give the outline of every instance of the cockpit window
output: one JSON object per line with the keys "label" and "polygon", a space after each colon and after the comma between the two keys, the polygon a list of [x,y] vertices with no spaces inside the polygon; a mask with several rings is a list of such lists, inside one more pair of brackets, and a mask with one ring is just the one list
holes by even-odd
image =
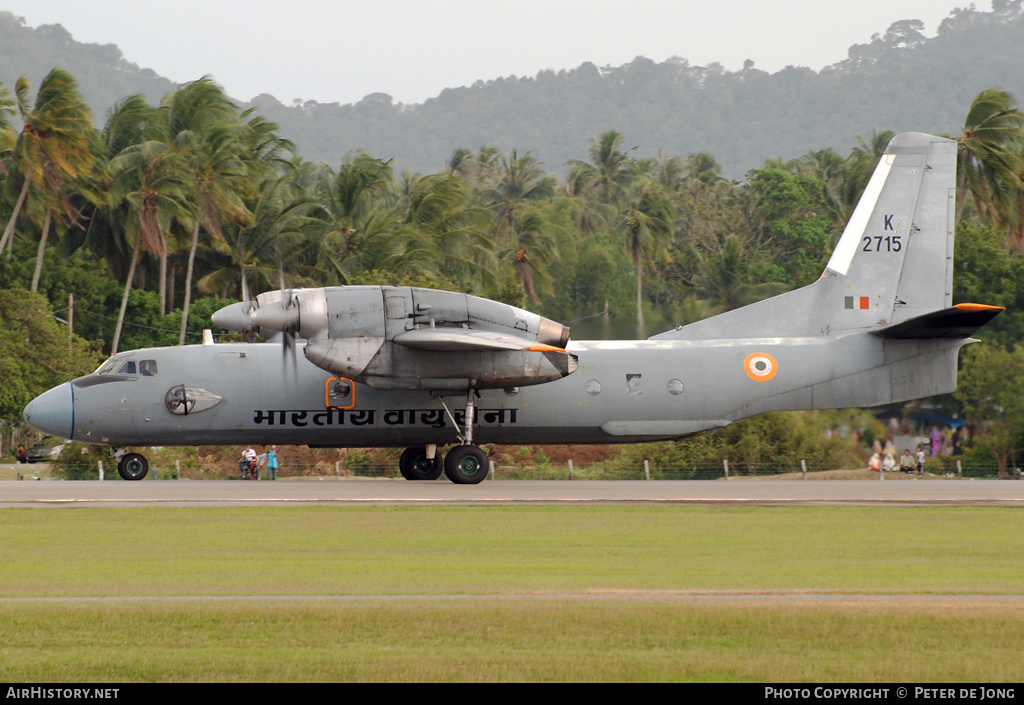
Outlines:
{"label": "cockpit window", "polygon": [[112,375],[110,374],[136,376],[141,374],[143,376],[156,376],[158,371],[157,361],[153,359],[148,359],[137,362],[124,356],[116,356],[109,359],[105,362],[96,370],[95,374],[100,375]]}
{"label": "cockpit window", "polygon": [[95,374],[107,374],[111,373],[122,363],[122,359],[110,358],[97,369]]}

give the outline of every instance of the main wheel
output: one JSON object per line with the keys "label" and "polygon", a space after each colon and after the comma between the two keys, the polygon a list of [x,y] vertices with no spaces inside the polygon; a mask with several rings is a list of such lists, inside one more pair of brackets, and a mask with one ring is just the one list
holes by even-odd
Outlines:
{"label": "main wheel", "polygon": [[400,472],[405,479],[413,481],[425,480],[426,481],[435,480],[442,474],[442,461],[441,454],[435,452],[435,456],[432,460],[427,457],[426,448],[421,446],[407,448],[402,454],[399,463]]}
{"label": "main wheel", "polygon": [[131,481],[141,480],[146,477],[149,467],[148,462],[143,455],[135,453],[130,453],[122,457],[118,464],[118,471],[120,475],[124,480]]}
{"label": "main wheel", "polygon": [[444,463],[444,470],[446,475],[454,484],[478,484],[484,480],[488,471],[488,463],[487,456],[478,446],[463,445],[454,447],[447,453]]}

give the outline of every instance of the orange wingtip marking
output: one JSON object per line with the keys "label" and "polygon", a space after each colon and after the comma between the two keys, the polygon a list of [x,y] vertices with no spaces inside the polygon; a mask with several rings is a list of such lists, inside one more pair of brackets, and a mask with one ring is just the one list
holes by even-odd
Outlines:
{"label": "orange wingtip marking", "polygon": [[980,311],[1005,310],[1005,307],[988,305],[973,303],[961,303],[954,306],[956,309],[966,311]]}
{"label": "orange wingtip marking", "polygon": [[541,345],[533,345],[529,347],[529,351],[539,351],[543,352],[550,351],[563,351],[562,349],[553,346],[540,344]]}

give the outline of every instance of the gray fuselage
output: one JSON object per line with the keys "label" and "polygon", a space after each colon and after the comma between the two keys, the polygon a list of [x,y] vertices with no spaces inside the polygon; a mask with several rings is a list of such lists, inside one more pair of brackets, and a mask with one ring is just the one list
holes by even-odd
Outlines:
{"label": "gray fuselage", "polygon": [[[565,379],[516,389],[480,391],[476,404],[476,443],[618,443],[677,438],[724,426],[736,420],[772,410],[867,406],[946,391],[956,380],[941,374],[922,391],[919,376],[931,366],[955,369],[956,352],[965,340],[890,340],[862,332],[830,337],[696,341],[660,340],[573,343],[569,347],[579,358],[579,369]],[[336,397],[338,380],[301,357],[283,353],[279,345],[238,343],[147,349],[118,354],[114,359],[137,362],[136,372],[146,366],[156,374],[109,371],[80,378],[40,396],[26,412],[35,427],[74,440],[108,445],[293,444],[340,447],[391,446],[456,443],[458,434],[442,404],[444,400],[459,425],[463,422],[464,394],[448,392],[443,398],[424,391],[382,391],[344,381],[346,394]],[[218,400],[206,409],[200,401],[189,414],[173,413],[169,399],[181,388],[211,393]],[[772,360],[769,373],[751,372],[752,358]]]}

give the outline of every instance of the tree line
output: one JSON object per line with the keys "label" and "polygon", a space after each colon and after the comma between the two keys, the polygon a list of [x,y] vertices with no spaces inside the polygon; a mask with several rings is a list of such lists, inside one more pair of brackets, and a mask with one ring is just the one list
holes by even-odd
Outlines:
{"label": "tree line", "polygon": [[[874,131],[845,154],[826,148],[790,160],[770,159],[739,181],[726,179],[713,155],[705,152],[639,158],[625,136],[612,129],[592,137],[588,153],[561,165],[545,165],[521,149],[456,148],[436,173],[396,173],[392,163],[362,151],[351,152],[336,166],[305,161],[275,123],[253,110],[240,110],[209,77],[181,85],[154,106],[138,94],[118,101],[97,126],[71,74],[55,67],[34,92],[24,77],[11,90],[0,87],[0,223],[0,286],[44,293],[58,313],[74,293],[74,336],[68,346],[78,360],[122,349],[196,342],[211,312],[226,302],[280,287],[368,284],[422,285],[476,294],[527,307],[574,327],[575,337],[641,337],[809,283],[819,275],[892,133]],[[1024,118],[1010,93],[994,88],[981,92],[968,107],[959,140],[957,297],[966,291],[986,303],[1024,299],[1004,277],[1024,245]],[[1001,316],[993,336],[1006,351],[1024,336],[1024,319],[1013,313]],[[33,392],[30,385],[4,405],[2,418],[15,419]],[[20,303],[15,298],[2,323],[17,332]],[[49,361],[49,367],[66,375],[66,364]],[[26,296],[24,306],[39,311],[38,301]]]}

